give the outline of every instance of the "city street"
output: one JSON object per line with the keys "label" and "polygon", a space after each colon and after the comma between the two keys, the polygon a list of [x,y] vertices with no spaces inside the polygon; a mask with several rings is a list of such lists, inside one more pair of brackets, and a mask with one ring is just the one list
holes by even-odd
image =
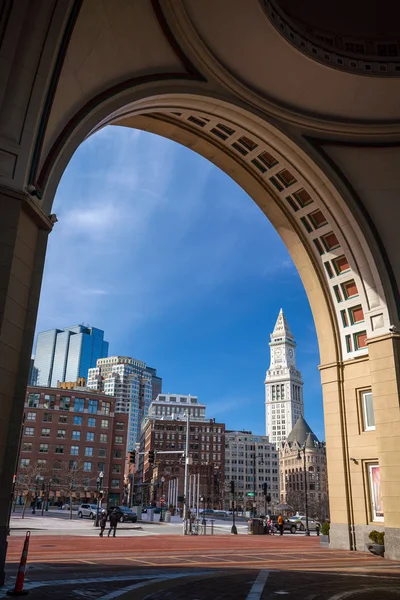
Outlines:
{"label": "city street", "polygon": [[[243,527],[239,536],[227,535],[229,523],[218,523],[218,535],[182,536],[180,523],[165,524],[142,522],[135,524],[124,524],[118,527],[116,539],[99,538],[97,529],[89,519],[72,519],[54,514],[50,517],[27,516],[23,521],[19,516],[12,518],[12,530],[9,541],[6,591],[14,584],[27,525],[31,532],[26,583],[31,599],[46,600],[115,598],[159,600],[176,599],[189,600],[243,598],[268,600],[285,594],[289,599],[310,600],[339,600],[353,597],[358,600],[373,600],[399,598],[400,564],[375,557],[370,554],[331,550],[321,547],[317,536],[292,535],[276,536],[245,536]],[[5,592],[1,591],[0,598],[5,597]]]}
{"label": "city street", "polygon": [[[71,521],[69,511],[50,510],[41,517],[41,511],[36,510],[36,515],[32,515],[31,510],[26,510],[24,519],[21,518],[21,511],[12,513],[11,524],[11,530],[12,536],[19,535],[25,535],[26,530],[36,531],[43,535],[64,535],[97,536],[99,531],[94,525],[94,521],[88,518],[79,518],[75,510]],[[118,525],[118,536],[127,536],[176,535],[182,534],[182,520],[179,516],[172,517],[171,523],[159,523],[159,515],[154,515],[154,521],[147,520],[147,513],[142,513],[142,519],[136,523],[122,523]],[[216,534],[231,534],[232,520],[224,520],[220,519],[214,521],[214,528]],[[241,520],[236,523],[238,534],[247,534],[248,528],[246,520]],[[207,532],[211,531],[211,521],[207,518]]]}

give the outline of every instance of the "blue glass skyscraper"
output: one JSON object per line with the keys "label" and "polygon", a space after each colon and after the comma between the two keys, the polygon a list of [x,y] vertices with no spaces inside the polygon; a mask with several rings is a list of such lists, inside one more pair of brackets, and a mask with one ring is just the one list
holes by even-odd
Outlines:
{"label": "blue glass skyscraper", "polygon": [[37,385],[56,387],[59,381],[76,381],[81,377],[87,378],[89,369],[95,366],[97,359],[108,357],[108,342],[104,340],[104,331],[96,328],[78,325],[61,329],[49,330],[38,334],[34,366],[37,370]]}

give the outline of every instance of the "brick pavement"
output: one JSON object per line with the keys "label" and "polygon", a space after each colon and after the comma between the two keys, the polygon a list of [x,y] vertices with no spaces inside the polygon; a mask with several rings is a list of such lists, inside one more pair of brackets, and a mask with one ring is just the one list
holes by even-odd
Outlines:
{"label": "brick pavement", "polygon": [[[96,599],[105,598],[110,591],[119,590],[123,593],[125,588],[135,585],[135,589],[127,592],[124,597],[128,600],[145,597],[149,600],[188,600],[246,598],[252,582],[261,570],[270,572],[263,600],[272,597],[277,599],[281,591],[287,591],[287,597],[311,600],[328,600],[336,590],[360,589],[368,600],[390,600],[397,597],[391,587],[400,585],[400,564],[364,553],[328,550],[319,546],[319,539],[300,536],[271,537],[267,536],[223,536],[189,537],[178,536],[101,538],[97,537],[51,536],[32,532],[28,558],[28,585],[34,586],[29,594],[32,600]],[[23,544],[21,536],[9,539],[8,566],[9,584],[14,580]],[[373,587],[385,585],[384,596]],[[94,580],[87,584],[88,576]],[[170,579],[178,576],[186,579]]]}

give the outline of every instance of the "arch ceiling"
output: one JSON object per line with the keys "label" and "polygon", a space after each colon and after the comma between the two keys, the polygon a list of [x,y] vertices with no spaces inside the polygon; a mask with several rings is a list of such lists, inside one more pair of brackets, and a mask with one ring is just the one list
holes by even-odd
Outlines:
{"label": "arch ceiling", "polygon": [[[147,2],[110,2],[70,0],[63,16],[61,41],[47,97],[37,112],[41,115],[36,146],[27,156],[30,163],[28,185],[36,192],[39,205],[48,211],[60,176],[74,150],[100,123],[123,122],[146,113],[153,123],[172,124],[179,142],[179,131],[190,131],[194,137],[204,139],[221,153],[227,155],[266,190],[304,245],[326,293],[340,339],[338,358],[353,358],[367,353],[366,339],[387,332],[391,322],[399,322],[396,307],[398,294],[387,253],[397,267],[395,247],[383,243],[375,206],[371,207],[372,219],[368,219],[368,177],[376,178],[373,168],[364,169],[361,191],[354,163],[364,154],[363,168],[374,160],[373,145],[388,140],[393,144],[399,132],[400,106],[397,100],[400,82],[396,77],[370,77],[356,73],[350,74],[309,59],[283,36],[265,13],[266,3],[260,0],[173,0],[154,0]],[[394,183],[382,198],[382,206],[391,202],[398,186]],[[395,174],[393,168],[388,177],[391,184]],[[392,169],[390,161],[381,168]],[[368,103],[354,100],[368,98]],[[367,207],[361,204],[366,197]]]}

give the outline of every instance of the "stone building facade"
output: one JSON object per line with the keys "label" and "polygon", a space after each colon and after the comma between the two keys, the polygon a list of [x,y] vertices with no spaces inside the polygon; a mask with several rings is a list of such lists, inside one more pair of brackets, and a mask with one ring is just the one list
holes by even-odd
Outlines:
{"label": "stone building facade", "polygon": [[[280,491],[281,503],[290,505],[294,511],[305,515],[305,505],[306,483],[307,487],[307,496],[309,515],[325,521],[329,516],[328,487],[326,456],[326,447],[324,442],[320,442],[303,417],[300,417],[288,437],[281,445],[279,453],[280,475]],[[304,478],[304,449],[305,451],[306,473],[306,482]]]}
{"label": "stone building facade", "polygon": [[114,413],[115,402],[114,398],[80,388],[69,390],[33,386],[27,388],[16,482],[16,495],[22,498],[26,493],[42,495],[45,491],[51,502],[68,499],[71,491],[77,502],[84,499],[93,501],[97,496],[97,478],[102,471],[104,476],[102,486],[105,504],[121,504],[124,500],[124,477],[128,423],[128,415]]}
{"label": "stone building facade", "polygon": [[[182,497],[184,493],[184,463],[183,454],[185,449],[186,431],[186,421],[166,418],[156,419],[148,417],[144,422],[142,428],[141,451],[146,453],[140,457],[138,474],[135,487],[136,491],[135,495],[136,503],[148,504],[159,502],[161,491],[161,478],[164,478],[164,491],[165,497],[170,486],[170,482],[174,481],[175,488],[179,492],[173,497],[168,498],[173,505],[179,497],[178,506],[182,506]],[[200,495],[202,506],[218,509],[222,508],[223,500],[225,453],[225,425],[221,423],[216,423],[214,419],[190,420],[189,431],[189,476],[200,475]],[[155,454],[154,464],[149,463],[149,450],[154,450]],[[181,451],[181,453],[161,454],[168,451]]]}

